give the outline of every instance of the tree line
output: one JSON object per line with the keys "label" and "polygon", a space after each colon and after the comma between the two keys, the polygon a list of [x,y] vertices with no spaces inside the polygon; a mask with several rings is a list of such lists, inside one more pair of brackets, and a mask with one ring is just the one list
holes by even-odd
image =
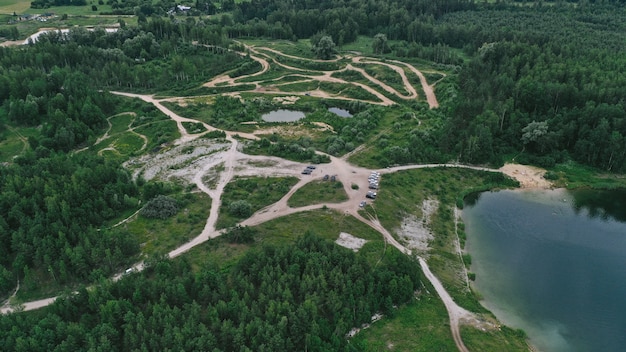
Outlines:
{"label": "tree line", "polygon": [[123,350],[246,351],[358,351],[364,346],[354,346],[344,337],[351,328],[369,322],[374,313],[393,314],[394,306],[410,301],[420,286],[419,263],[392,249],[377,266],[370,265],[362,256],[308,233],[291,245],[266,246],[247,252],[230,270],[204,266],[195,273],[185,260],[170,260],[157,257],[149,260],[145,271],[89,291],[82,289],[76,294],[61,299],[44,311],[33,314],[13,314],[0,317],[0,340],[8,351],[64,351],[68,350],[119,351]]}

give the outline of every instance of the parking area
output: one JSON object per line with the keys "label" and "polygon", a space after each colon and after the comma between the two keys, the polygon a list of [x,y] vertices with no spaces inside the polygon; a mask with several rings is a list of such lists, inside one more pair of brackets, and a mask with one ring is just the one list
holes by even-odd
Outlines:
{"label": "parking area", "polygon": [[[379,188],[380,173],[376,172],[377,171],[372,171],[368,178],[368,190],[364,197],[370,200],[375,200],[377,196],[377,191]],[[360,203],[360,207],[363,208],[367,203],[368,202],[364,200]]]}

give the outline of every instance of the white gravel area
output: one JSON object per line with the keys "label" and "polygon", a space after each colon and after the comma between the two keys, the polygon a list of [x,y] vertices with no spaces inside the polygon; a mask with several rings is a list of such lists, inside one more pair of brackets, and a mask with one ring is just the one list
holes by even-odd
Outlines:
{"label": "white gravel area", "polygon": [[437,200],[426,199],[422,204],[422,214],[421,218],[413,215],[406,217],[402,222],[400,229],[396,230],[400,240],[405,242],[408,248],[413,249],[419,252],[427,252],[429,249],[429,242],[435,237],[429,227],[431,215],[437,210],[439,203]]}
{"label": "white gravel area", "polygon": [[335,242],[339,245],[351,249],[355,252],[362,248],[364,244],[368,242],[367,240],[356,237],[348,233],[341,232],[338,239]]}

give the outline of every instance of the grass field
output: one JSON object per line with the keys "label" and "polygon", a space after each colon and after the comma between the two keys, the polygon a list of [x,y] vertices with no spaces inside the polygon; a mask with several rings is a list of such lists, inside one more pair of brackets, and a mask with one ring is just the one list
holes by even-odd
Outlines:
{"label": "grass field", "polygon": [[[236,178],[225,186],[218,218],[216,224],[216,228],[221,229],[234,226],[242,220],[248,217],[258,210],[279,200],[282,196],[288,192],[291,187],[297,183],[297,178],[293,177],[248,177],[244,178]],[[231,204],[238,201],[246,202],[250,208],[244,213],[238,214],[232,210]]]}
{"label": "grass field", "polygon": [[341,182],[315,181],[307,184],[296,191],[288,201],[288,205],[292,207],[298,207],[312,204],[331,203],[338,203],[347,200],[348,198]]}
{"label": "grass field", "polygon": [[385,317],[380,321],[374,323],[367,329],[361,331],[351,340],[351,344],[360,347],[360,351],[396,351],[417,352],[422,351],[426,352],[435,351],[457,351],[451,334],[446,310],[443,304],[434,293],[434,289],[429,288],[427,292],[422,292],[417,299],[406,305],[397,309],[394,317]]}
{"label": "grass field", "polygon": [[112,125],[108,133],[110,135],[115,135],[115,134],[127,131],[129,127],[135,120],[135,116],[130,113],[126,113],[118,115],[109,118],[109,123]]}
{"label": "grass field", "polygon": [[176,215],[165,220],[155,219],[149,219],[139,216],[122,226],[129,232],[138,237],[140,241],[142,254],[149,255],[157,253],[166,253],[181,244],[189,240],[200,233],[204,227],[211,207],[211,200],[209,196],[203,193],[187,193],[177,198],[183,205]]}
{"label": "grass field", "polygon": [[30,8],[30,1],[10,0],[0,0],[0,14],[13,14],[14,12],[18,14],[23,13]]}

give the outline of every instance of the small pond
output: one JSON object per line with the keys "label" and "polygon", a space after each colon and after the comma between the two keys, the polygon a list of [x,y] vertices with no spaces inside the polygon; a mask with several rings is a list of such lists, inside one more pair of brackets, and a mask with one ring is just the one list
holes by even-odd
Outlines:
{"label": "small pond", "polygon": [[269,122],[292,122],[297,121],[305,117],[304,112],[299,111],[285,110],[279,109],[281,110],[276,110],[262,115],[262,120]]}
{"label": "small pond", "polygon": [[348,118],[353,116],[349,111],[344,109],[333,107],[331,108],[329,108],[328,111],[333,113],[341,117],[343,117]]}

